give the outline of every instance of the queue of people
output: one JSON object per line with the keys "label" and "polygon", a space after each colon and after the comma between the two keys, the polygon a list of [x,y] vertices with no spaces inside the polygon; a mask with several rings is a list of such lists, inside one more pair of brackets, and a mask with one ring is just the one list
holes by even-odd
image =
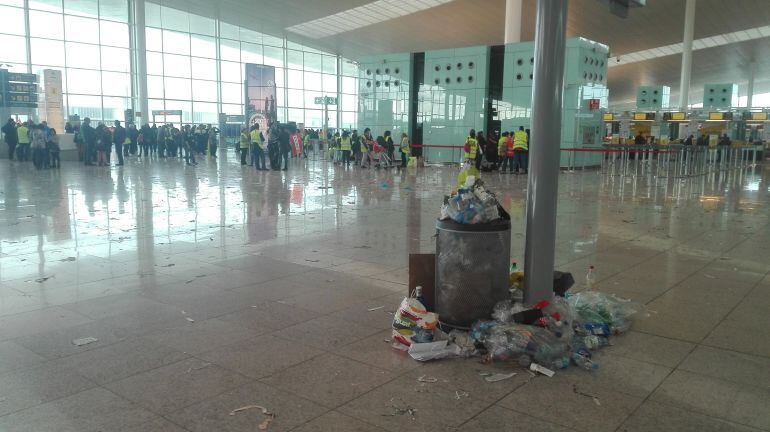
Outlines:
{"label": "queue of people", "polygon": [[496,170],[501,173],[509,172],[515,174],[528,174],[528,154],[530,138],[529,130],[520,125],[516,132],[504,131],[497,140],[494,136],[486,137],[481,130],[477,133],[474,129],[470,130],[463,147],[466,161],[474,165],[477,169],[485,171],[492,171]]}
{"label": "queue of people", "polygon": [[17,160],[21,162],[27,162],[31,160],[36,169],[60,168],[60,150],[58,137],[55,129],[49,127],[45,121],[37,124],[32,121],[22,122],[16,122],[13,118],[9,118],[7,122],[1,127],[8,149],[8,156],[10,160]]}

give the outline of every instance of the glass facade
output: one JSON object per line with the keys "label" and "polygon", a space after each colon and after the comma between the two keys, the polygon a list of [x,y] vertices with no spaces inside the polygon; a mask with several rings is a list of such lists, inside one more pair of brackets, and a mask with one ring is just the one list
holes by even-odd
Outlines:
{"label": "glass facade", "polygon": [[[145,6],[145,24],[148,106],[149,110],[181,110],[183,123],[217,123],[218,113],[244,114],[244,64],[249,63],[272,65],[276,70],[278,121],[293,121],[318,128],[324,124],[323,106],[315,104],[315,98],[321,96],[337,96],[338,106],[328,106],[329,127],[355,127],[358,107],[358,68],[355,63],[335,55],[303,46],[283,38],[264,34],[213,18],[147,2]],[[5,24],[0,27],[0,62],[12,71],[42,74],[42,69],[60,69],[63,73],[65,116],[76,114],[100,120],[122,119],[124,110],[132,107],[139,110],[133,89],[129,14],[130,0],[28,0],[26,9],[24,0],[0,0],[0,13]]]}

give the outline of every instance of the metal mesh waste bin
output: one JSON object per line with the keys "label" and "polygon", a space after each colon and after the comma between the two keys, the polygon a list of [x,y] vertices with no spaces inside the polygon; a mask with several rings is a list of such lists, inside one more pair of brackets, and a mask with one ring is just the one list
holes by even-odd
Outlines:
{"label": "metal mesh waste bin", "polygon": [[436,224],[437,232],[435,286],[435,310],[438,314],[441,323],[456,328],[468,328],[478,319],[489,319],[496,303],[509,297],[509,277],[511,230],[510,221],[506,214],[504,219],[497,220],[491,223],[474,225],[463,225],[450,220],[438,220]]}

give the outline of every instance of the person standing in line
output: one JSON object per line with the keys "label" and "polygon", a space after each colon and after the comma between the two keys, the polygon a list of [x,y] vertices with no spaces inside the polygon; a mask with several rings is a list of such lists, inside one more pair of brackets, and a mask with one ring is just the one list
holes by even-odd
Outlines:
{"label": "person standing in line", "polygon": [[127,137],[126,130],[121,125],[120,120],[115,120],[114,125],[115,125],[112,138],[112,143],[114,144],[117,157],[118,161],[116,166],[120,166],[124,165],[124,156],[123,147]]}
{"label": "person standing in line", "polygon": [[209,155],[213,157],[213,158],[217,158],[217,146],[218,148],[217,138],[216,134],[217,132],[216,128],[212,127],[208,127],[208,147]]}
{"label": "person standing in line", "polygon": [[157,155],[158,141],[157,142],[158,134],[158,128],[156,124],[152,124],[154,125],[150,128],[149,142],[150,150],[150,154],[155,155]]}
{"label": "person standing in line", "polygon": [[352,142],[348,131],[343,131],[340,141],[340,149],[342,152],[342,162],[345,167],[350,167],[352,146]]}
{"label": "person standing in line", "polygon": [[265,161],[264,136],[260,130],[258,123],[255,123],[250,134],[250,138],[252,146],[251,165],[254,165],[257,170],[267,170]]}
{"label": "person standing in line", "polygon": [[464,145],[465,159],[469,162],[475,166],[475,162],[478,149],[478,143],[476,139],[476,133],[474,129],[470,129],[469,133],[467,137]]}
{"label": "person standing in line", "polygon": [[483,131],[479,131],[476,136],[477,144],[477,152],[475,162],[476,169],[480,169],[484,152],[487,147],[487,141],[484,135]]}
{"label": "person standing in line", "polygon": [[84,164],[87,166],[93,166],[97,161],[97,137],[95,129],[90,124],[90,118],[86,117],[83,121],[83,124],[80,129],[80,134],[84,144]]}
{"label": "person standing in line", "polygon": [[366,127],[363,134],[360,138],[361,146],[361,168],[367,168],[371,167],[372,161],[371,157],[372,147],[372,142],[371,129]]}
{"label": "person standing in line", "polygon": [[96,142],[96,150],[98,155],[97,160],[97,166],[105,166],[109,165],[109,160],[107,157],[107,152],[110,147],[109,143],[111,139],[109,132],[104,124],[100,122],[95,130]]}
{"label": "person standing in line", "polygon": [[391,162],[391,165],[395,161],[394,157],[395,153],[395,146],[391,135],[391,131],[387,130],[383,134],[384,146],[386,151]]}
{"label": "person standing in line", "polygon": [[280,158],[278,162],[279,169],[281,165],[281,158],[283,161],[283,171],[288,171],[289,155],[291,149],[289,139],[290,139],[289,134],[285,127],[281,127],[279,133],[278,138],[279,142]]}
{"label": "person standing in line", "polygon": [[509,136],[509,131],[504,131],[501,137],[498,141],[497,152],[498,158],[500,161],[499,172],[504,173],[507,166],[510,162],[511,168],[512,171],[512,162],[513,161],[509,162],[507,155]]}
{"label": "person standing in line", "polygon": [[139,135],[139,131],[134,123],[131,123],[127,131],[127,135],[130,141],[129,146],[127,153],[133,156],[137,155],[138,142],[137,140]]}
{"label": "person standing in line", "polygon": [[49,160],[49,164],[51,168],[60,168],[60,153],[59,138],[55,129],[50,127],[49,132],[48,144]]}
{"label": "person standing in line", "polygon": [[240,158],[240,164],[244,167],[247,163],[247,159],[248,151],[250,144],[250,137],[247,130],[247,126],[241,126],[241,131],[239,144]]}
{"label": "person standing in line", "polygon": [[527,136],[523,126],[520,126],[518,131],[515,132],[513,140],[514,160],[514,167],[515,173],[522,173],[526,174],[528,171],[528,166],[527,153],[528,149]]}
{"label": "person standing in line", "polygon": [[17,160],[24,162],[29,161],[30,153],[30,139],[31,127],[32,123],[31,122],[23,123],[17,128],[18,139]]}
{"label": "person standing in line", "polygon": [[144,159],[148,158],[149,154],[149,148],[150,140],[149,136],[151,132],[151,129],[148,124],[144,123],[139,130],[139,133],[137,137],[138,151],[138,155]]}
{"label": "person standing in line", "polygon": [[46,147],[45,132],[41,125],[32,125],[30,132],[31,140],[32,160],[34,167],[39,170],[44,168],[44,152]]}
{"label": "person standing in line", "polygon": [[407,166],[410,153],[410,145],[408,135],[404,132],[401,136],[400,146],[401,158],[401,168],[406,168]]}
{"label": "person standing in line", "polygon": [[9,160],[13,161],[19,139],[18,133],[15,122],[13,118],[9,118],[7,123],[2,127],[2,133],[3,131],[5,141],[8,147],[8,156]]}

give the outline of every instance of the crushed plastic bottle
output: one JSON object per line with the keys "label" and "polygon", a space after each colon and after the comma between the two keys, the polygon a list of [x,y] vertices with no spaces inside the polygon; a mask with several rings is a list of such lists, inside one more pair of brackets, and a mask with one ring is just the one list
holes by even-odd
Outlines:
{"label": "crushed plastic bottle", "polygon": [[588,269],[586,276],[586,287],[589,289],[593,289],[595,285],[596,279],[595,267],[592,264]]}

